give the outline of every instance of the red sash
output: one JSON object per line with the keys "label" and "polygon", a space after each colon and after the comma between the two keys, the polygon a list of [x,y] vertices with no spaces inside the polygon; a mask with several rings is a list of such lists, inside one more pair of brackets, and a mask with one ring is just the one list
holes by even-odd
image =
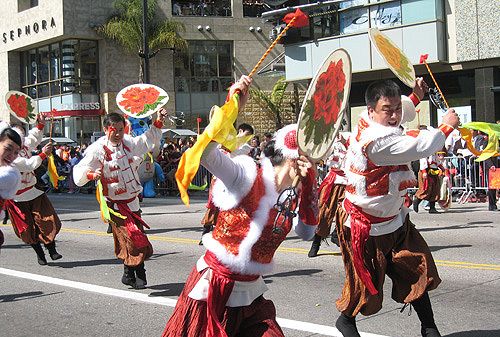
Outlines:
{"label": "red sash", "polygon": [[220,321],[224,312],[226,305],[236,281],[248,282],[257,280],[261,275],[243,275],[234,273],[221,263],[212,252],[206,251],[204,259],[212,271],[207,296],[207,328],[205,337],[228,337]]}
{"label": "red sash", "polygon": [[17,191],[16,194],[17,195],[19,195],[33,188],[33,186],[29,186],[31,187],[27,187]]}
{"label": "red sash", "polygon": [[[329,172],[325,178],[321,183],[319,189],[319,193],[321,196],[320,202],[322,203],[326,202],[327,199],[330,195],[334,185],[335,185],[335,182],[337,175],[340,176],[344,177],[345,175],[343,171],[331,168]],[[322,192],[324,188],[325,190],[326,191]]]}
{"label": "red sash", "polygon": [[136,225],[135,220],[142,224],[146,228],[150,228],[139,215],[130,210],[128,204],[136,198],[130,198],[132,199],[114,201],[116,200],[108,200],[117,205],[120,214],[127,217],[124,220],[128,235],[135,247],[139,249],[148,246],[150,243],[147,237]]}
{"label": "red sash", "polygon": [[365,212],[359,207],[351,203],[348,199],[344,199],[344,207],[346,211],[350,216],[351,220],[351,244],[353,255],[353,262],[356,272],[364,284],[367,288],[371,295],[376,295],[378,292],[374,285],[370,274],[364,263],[363,255],[366,242],[367,242],[372,223],[378,223],[388,221],[394,219],[394,217],[384,218],[376,217]]}
{"label": "red sash", "polygon": [[28,227],[28,225],[26,222],[26,217],[23,212],[19,209],[13,200],[5,200],[4,207],[5,211],[10,210],[9,214],[11,217],[11,222],[16,228],[19,234],[23,233]]}

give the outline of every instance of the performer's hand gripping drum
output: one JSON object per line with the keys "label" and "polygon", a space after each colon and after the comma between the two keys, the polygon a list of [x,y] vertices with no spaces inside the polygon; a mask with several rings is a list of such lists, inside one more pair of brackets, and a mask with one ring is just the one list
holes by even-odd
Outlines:
{"label": "performer's hand gripping drum", "polygon": [[[336,49],[322,63],[314,77],[306,93],[298,119],[297,142],[299,149],[299,153],[305,155],[314,161],[323,159],[330,151],[333,143],[341,127],[349,97],[351,81],[351,61],[348,53],[343,49]],[[292,201],[296,195],[295,188],[298,184],[300,176],[297,175],[291,187],[284,190],[280,195],[274,207],[278,210],[275,220],[273,232],[279,231],[278,220],[296,216]]]}
{"label": "performer's hand gripping drum", "polygon": [[349,54],[343,49],[337,49],[330,54],[322,63],[311,82],[304,99],[298,120],[297,143],[301,152],[314,160],[321,160],[328,154],[337,135],[341,128],[349,97],[351,82],[351,62]]}

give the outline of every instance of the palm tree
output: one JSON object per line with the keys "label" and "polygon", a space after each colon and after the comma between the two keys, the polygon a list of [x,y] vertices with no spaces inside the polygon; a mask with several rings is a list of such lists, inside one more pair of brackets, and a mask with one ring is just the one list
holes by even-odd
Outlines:
{"label": "palm tree", "polygon": [[[144,67],[142,47],[143,47],[143,34],[142,19],[143,15],[142,0],[117,0],[113,3],[117,13],[109,18],[106,23],[99,27],[96,31],[105,37],[116,41],[125,48],[129,52],[136,53],[140,57],[139,80],[142,84],[144,80]],[[162,49],[187,50],[187,41],[180,36],[179,32],[184,32],[185,28],[183,24],[179,22],[159,18],[156,14],[158,5],[156,0],[147,0],[147,16],[148,22],[147,31],[149,38],[149,48],[152,52],[149,57],[153,57]]]}
{"label": "palm tree", "polygon": [[258,89],[250,89],[252,97],[256,100],[257,104],[264,110],[267,115],[269,119],[274,121],[276,125],[276,131],[282,127],[282,115],[284,111],[283,102],[288,82],[286,82],[284,77],[280,77],[273,87],[272,91],[269,93],[265,91]]}

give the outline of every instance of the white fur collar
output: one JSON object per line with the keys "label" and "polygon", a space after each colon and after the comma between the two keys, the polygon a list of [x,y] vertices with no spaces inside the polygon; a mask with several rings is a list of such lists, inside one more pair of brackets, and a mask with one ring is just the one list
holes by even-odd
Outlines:
{"label": "white fur collar", "polygon": [[278,195],[276,189],[274,168],[268,158],[263,158],[262,163],[262,173],[265,190],[264,196],[260,196],[259,205],[250,224],[248,232],[246,236],[242,241],[239,247],[239,251],[237,255],[228,252],[222,244],[213,238],[212,233],[207,234],[203,236],[203,244],[209,251],[213,252],[222,263],[234,272],[249,275],[261,275],[270,272],[273,268],[274,262],[266,264],[251,261],[252,248],[262,235],[262,231],[269,221],[269,213],[277,199]]}
{"label": "white fur collar", "polygon": [[230,191],[221,180],[217,179],[212,190],[213,201],[216,207],[220,208],[222,210],[228,210],[237,206],[248,193],[254,184],[257,174],[257,165],[251,157],[246,155],[242,155],[232,158],[233,162],[237,165],[241,173],[240,175],[241,179],[238,183],[238,186]]}

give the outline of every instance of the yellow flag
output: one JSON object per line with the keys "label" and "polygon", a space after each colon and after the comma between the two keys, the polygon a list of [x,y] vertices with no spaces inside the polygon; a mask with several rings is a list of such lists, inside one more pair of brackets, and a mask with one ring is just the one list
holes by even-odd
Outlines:
{"label": "yellow flag", "polygon": [[185,151],[180,160],[176,174],[176,179],[182,201],[189,206],[189,197],[187,191],[190,184],[197,172],[200,164],[200,160],[203,153],[208,144],[212,141],[221,144],[229,150],[232,151],[237,147],[239,140],[236,136],[237,134],[234,125],[238,114],[239,104],[239,94],[234,94],[229,101],[225,103],[222,107],[215,106],[211,120],[209,124],[201,135],[199,135],[195,144],[189,149]]}
{"label": "yellow flag", "polygon": [[[470,122],[463,125],[462,128],[459,128],[462,138],[466,141],[467,147],[474,155],[478,157],[475,161],[479,162],[487,159],[491,157],[499,155],[498,148],[498,142],[500,135],[500,124],[483,122]],[[475,149],[472,143],[472,130],[478,130],[483,132],[488,135],[488,143],[483,151],[479,151]]]}
{"label": "yellow flag", "polygon": [[58,183],[60,179],[58,174],[53,155],[51,153],[48,157],[48,166],[47,168],[49,179],[54,188],[57,189],[58,187]]}

